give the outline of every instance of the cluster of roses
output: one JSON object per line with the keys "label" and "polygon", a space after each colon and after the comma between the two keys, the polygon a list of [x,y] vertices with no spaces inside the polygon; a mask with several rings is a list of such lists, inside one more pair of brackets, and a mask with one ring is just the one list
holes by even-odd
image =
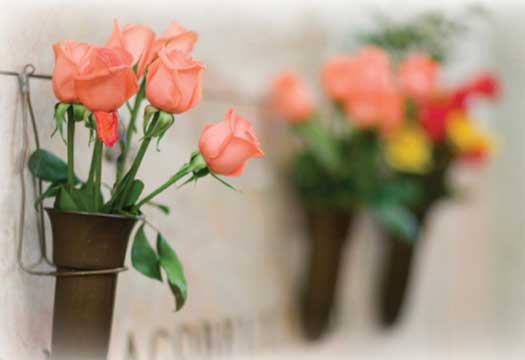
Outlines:
{"label": "cluster of roses", "polygon": [[[393,65],[388,55],[384,50],[374,47],[365,47],[353,55],[345,55],[332,58],[324,65],[321,74],[322,85],[326,94],[333,100],[344,113],[351,124],[360,129],[376,129],[384,139],[385,158],[390,165],[397,170],[408,172],[424,173],[432,167],[433,147],[446,143],[459,158],[483,160],[492,148],[492,139],[477,127],[468,112],[469,100],[477,96],[493,98],[498,92],[498,84],[494,77],[488,74],[480,74],[472,80],[453,89],[446,89],[439,86],[439,64],[425,53],[415,53],[402,60],[397,66]],[[316,111],[313,96],[299,76],[291,71],[278,75],[273,84],[273,101],[275,109],[285,118],[294,123],[302,123],[312,119]]]}
{"label": "cluster of roses", "polygon": [[[104,47],[68,40],[54,45],[55,65],[53,76],[53,89],[57,98],[64,104],[83,104],[83,118],[87,119],[92,115],[98,138],[107,146],[113,146],[119,139],[119,118],[117,110],[125,104],[131,109],[128,100],[135,95],[137,99],[131,115],[134,118],[144,96],[151,104],[145,111],[145,132],[151,118],[158,116],[158,125],[152,135],[161,135],[173,122],[173,114],[179,114],[194,108],[201,99],[204,64],[192,58],[191,53],[198,38],[197,34],[174,22],[158,37],[149,27],[133,24],[129,24],[123,27],[115,20],[113,32]],[[206,126],[199,141],[201,153],[210,169],[217,174],[230,175],[239,175],[249,157],[256,156],[263,156],[251,125],[247,120],[239,116],[231,108],[224,123]]]}

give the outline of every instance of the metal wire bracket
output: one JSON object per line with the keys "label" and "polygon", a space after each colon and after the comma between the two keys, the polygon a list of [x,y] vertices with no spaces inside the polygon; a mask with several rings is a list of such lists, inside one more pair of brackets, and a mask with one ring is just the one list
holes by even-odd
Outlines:
{"label": "metal wire bracket", "polygon": [[[34,144],[36,148],[40,150],[40,143],[36,121],[30,94],[30,78],[34,78],[46,80],[50,80],[52,76],[35,73],[35,67],[31,64],[27,64],[20,73],[12,71],[8,71],[0,70],[0,75],[13,76],[17,77],[19,84],[19,89],[22,100],[22,124],[23,128],[22,151],[22,159],[20,165],[19,171],[21,190],[21,204],[19,218],[18,240],[17,253],[17,263],[21,270],[31,275],[40,276],[84,276],[114,274],[127,270],[127,267],[122,267],[97,270],[38,270],[37,267],[43,262],[50,266],[57,267],[49,258],[47,254],[47,248],[45,232],[45,223],[42,203],[37,208],[37,227],[40,251],[39,259],[33,265],[26,265],[23,261],[24,232],[25,224],[27,190],[25,180],[26,166],[29,150],[28,117],[30,118],[32,127]],[[32,176],[33,186],[35,190],[35,199],[41,195],[42,191],[42,181]]]}

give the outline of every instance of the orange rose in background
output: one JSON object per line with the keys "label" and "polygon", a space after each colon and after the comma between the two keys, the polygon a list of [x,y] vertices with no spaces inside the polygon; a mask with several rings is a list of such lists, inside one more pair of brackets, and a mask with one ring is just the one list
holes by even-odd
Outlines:
{"label": "orange rose in background", "polygon": [[292,72],[283,72],[274,79],[272,86],[271,101],[276,111],[287,120],[291,122],[297,123],[308,120],[314,110],[314,106],[313,97],[303,80],[296,74]]}
{"label": "orange rose in background", "polygon": [[427,98],[436,90],[439,67],[438,63],[426,54],[421,53],[417,53],[409,56],[401,62],[399,69],[399,78],[402,91],[408,95],[418,99]]}
{"label": "orange rose in background", "polygon": [[390,60],[387,54],[384,50],[373,47],[366,47],[359,51],[352,62],[349,71],[349,78],[353,80],[348,84],[348,90],[345,103],[345,109],[351,121],[361,127],[377,127],[385,131],[390,131],[399,126],[402,120],[403,112],[403,103],[401,95],[396,85],[393,72],[390,64]]}
{"label": "orange rose in background", "polygon": [[121,28],[117,20],[114,20],[114,28],[109,40],[106,44],[107,48],[120,47],[130,53],[133,59],[132,62],[133,66],[137,65],[137,77],[141,76],[153,58],[153,46],[155,42],[155,34],[149,27],[132,24],[128,24]]}
{"label": "orange rose in background", "polygon": [[195,44],[198,39],[198,35],[196,32],[190,31],[185,28],[181,25],[173,21],[165,31],[161,35],[155,42],[153,51],[155,54],[160,51],[162,47],[167,46],[170,50],[175,49],[187,53],[191,53]]}
{"label": "orange rose in background", "polygon": [[132,58],[130,54],[124,50],[119,48],[95,48],[90,51],[89,56],[85,57],[79,66],[79,74],[75,79],[75,88],[81,103],[93,112],[98,111],[111,112],[115,111],[119,108],[131,97],[138,91],[137,79],[132,69]]}
{"label": "orange rose in background", "polygon": [[235,109],[230,109],[227,113],[225,120],[219,123],[207,125],[203,130],[199,142],[199,149],[208,166],[214,173],[229,176],[241,176],[248,160],[253,157],[262,157],[264,154],[259,146],[259,142],[254,132],[253,127],[249,121],[242,117],[236,114]]}
{"label": "orange rose in background", "polygon": [[352,65],[354,61],[351,56],[336,56],[328,61],[323,67],[321,75],[322,84],[326,93],[332,98],[339,101],[345,100],[348,94],[352,82],[354,81],[352,71]]}
{"label": "orange rose in background", "polygon": [[61,102],[68,103],[76,103],[80,101],[74,86],[74,78],[79,74],[78,64],[83,61],[93,47],[93,45],[69,40],[63,41],[65,42],[53,44],[53,48],[55,56],[55,65],[52,78],[52,84],[55,95]]}
{"label": "orange rose in background", "polygon": [[189,110],[197,105],[201,99],[202,87],[202,76],[206,66],[200,62],[195,60],[189,55],[175,49],[162,48],[159,53],[159,58],[151,64],[147,75],[146,90],[146,95],[151,104],[157,108],[170,113],[181,113]]}

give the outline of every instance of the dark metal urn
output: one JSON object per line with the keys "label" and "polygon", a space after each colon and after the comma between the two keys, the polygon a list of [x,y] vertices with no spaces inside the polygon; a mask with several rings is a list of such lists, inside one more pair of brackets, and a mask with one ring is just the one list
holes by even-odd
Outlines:
{"label": "dark metal urn", "polygon": [[380,272],[379,293],[379,313],[381,325],[385,328],[390,328],[396,325],[406,309],[406,299],[409,293],[414,270],[415,260],[422,241],[421,234],[425,223],[425,219],[429,209],[425,208],[422,212],[416,213],[421,228],[419,232],[420,236],[414,240],[407,240],[395,235],[384,233],[383,238],[384,255],[382,263],[382,271]]}
{"label": "dark metal urn", "polygon": [[350,211],[336,209],[307,209],[306,215],[309,237],[309,249],[305,279],[301,302],[301,318],[304,335],[309,340],[316,340],[321,338],[328,328],[334,307],[343,252],[351,226],[353,217]]}
{"label": "dark metal urn", "polygon": [[[52,337],[52,360],[78,359],[83,360],[106,360],[109,345],[118,272],[123,269],[129,237],[138,218],[107,214],[95,214],[76,212],[60,211],[48,208],[46,210],[50,218],[53,236],[53,258],[59,274],[56,279]],[[103,273],[93,275],[90,271],[98,271]]]}

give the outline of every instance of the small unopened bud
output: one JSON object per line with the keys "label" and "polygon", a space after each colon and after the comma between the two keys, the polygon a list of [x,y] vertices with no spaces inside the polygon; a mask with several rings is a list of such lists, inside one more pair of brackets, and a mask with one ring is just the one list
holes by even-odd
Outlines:
{"label": "small unopened bud", "polygon": [[151,120],[155,114],[159,112],[160,111],[156,108],[150,105],[149,105],[145,108],[144,112],[143,131],[144,135],[147,135],[149,125]]}
{"label": "small unopened bud", "polygon": [[162,135],[171,127],[174,122],[174,117],[172,114],[162,111],[160,111],[158,115],[157,123],[152,131],[151,136],[153,137],[157,137]]}
{"label": "small unopened bud", "polygon": [[191,170],[192,170],[195,177],[197,178],[205,176],[209,173],[209,169],[207,164],[204,158],[200,152],[198,151],[194,151],[191,156],[190,163]]}

